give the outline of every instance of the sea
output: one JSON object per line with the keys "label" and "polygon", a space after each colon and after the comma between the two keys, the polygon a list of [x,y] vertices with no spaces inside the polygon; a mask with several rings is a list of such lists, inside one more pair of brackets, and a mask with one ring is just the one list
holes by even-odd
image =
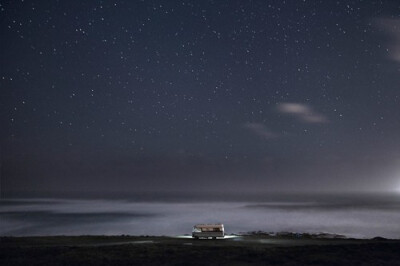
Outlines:
{"label": "sea", "polygon": [[201,223],[224,223],[226,234],[237,234],[258,231],[271,233],[286,232],[319,234],[320,233],[337,234],[357,238],[372,238],[377,236],[394,239],[400,239],[400,193],[242,193],[148,192],[144,193],[100,193],[83,197],[78,195],[40,195],[2,198],[0,202],[0,236],[90,235],[125,235],[174,236],[191,234],[193,225]]}

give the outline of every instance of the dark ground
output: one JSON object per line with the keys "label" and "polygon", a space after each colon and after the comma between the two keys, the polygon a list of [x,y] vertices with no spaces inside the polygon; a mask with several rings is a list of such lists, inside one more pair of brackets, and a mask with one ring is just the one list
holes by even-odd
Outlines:
{"label": "dark ground", "polygon": [[195,240],[188,238],[155,237],[111,236],[86,236],[70,237],[66,236],[52,237],[0,237],[0,265],[400,265],[400,240],[387,240],[383,239],[367,240],[343,239],[323,239],[259,236],[254,235],[222,240]]}

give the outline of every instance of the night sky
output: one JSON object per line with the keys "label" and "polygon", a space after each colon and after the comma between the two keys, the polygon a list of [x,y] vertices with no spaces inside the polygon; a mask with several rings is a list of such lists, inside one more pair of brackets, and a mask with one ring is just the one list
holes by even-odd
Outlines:
{"label": "night sky", "polygon": [[13,191],[112,192],[163,191],[379,191],[400,190],[400,1],[390,1],[177,1],[0,1],[0,114],[1,192],[6,193]]}

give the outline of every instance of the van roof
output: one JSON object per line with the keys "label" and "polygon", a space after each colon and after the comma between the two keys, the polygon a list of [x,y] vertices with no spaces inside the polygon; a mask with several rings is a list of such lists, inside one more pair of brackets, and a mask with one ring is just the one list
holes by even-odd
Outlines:
{"label": "van roof", "polygon": [[222,228],[223,226],[223,224],[197,224],[193,227],[204,228]]}

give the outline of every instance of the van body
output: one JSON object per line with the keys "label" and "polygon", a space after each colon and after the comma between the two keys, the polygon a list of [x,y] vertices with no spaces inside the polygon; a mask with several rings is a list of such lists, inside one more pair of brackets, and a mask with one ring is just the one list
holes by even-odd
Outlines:
{"label": "van body", "polygon": [[192,233],[192,237],[197,239],[200,238],[207,238],[211,237],[211,238],[215,239],[218,237],[224,237],[224,225],[222,224],[198,224],[193,227]]}

